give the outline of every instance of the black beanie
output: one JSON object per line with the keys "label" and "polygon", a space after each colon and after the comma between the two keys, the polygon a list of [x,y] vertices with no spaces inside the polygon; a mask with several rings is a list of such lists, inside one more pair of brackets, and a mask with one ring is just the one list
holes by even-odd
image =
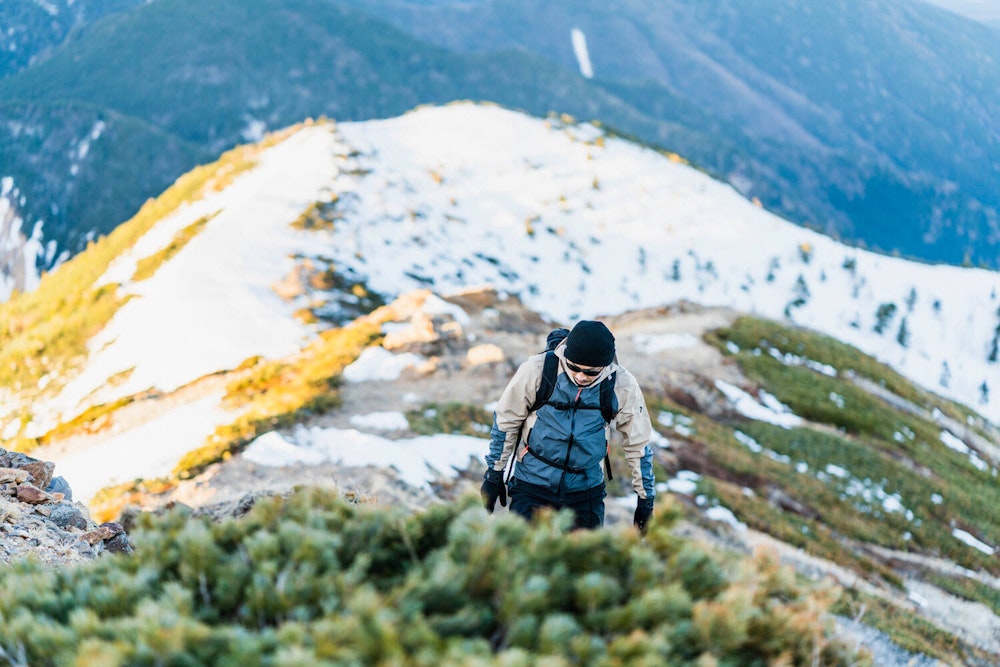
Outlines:
{"label": "black beanie", "polygon": [[567,338],[564,352],[567,360],[583,366],[600,367],[608,366],[613,362],[615,355],[615,345],[613,333],[601,322],[584,320],[577,323],[573,328]]}

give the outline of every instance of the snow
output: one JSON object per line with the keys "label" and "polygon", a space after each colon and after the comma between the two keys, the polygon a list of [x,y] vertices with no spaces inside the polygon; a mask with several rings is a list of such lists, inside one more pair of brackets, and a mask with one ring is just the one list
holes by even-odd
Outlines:
{"label": "snow", "polygon": [[942,431],[940,435],[941,440],[948,448],[963,454],[969,454],[971,451],[965,443],[948,431]]}
{"label": "snow", "polygon": [[250,444],[243,454],[244,458],[263,465],[278,466],[308,463],[329,462],[347,466],[374,466],[392,468],[397,471],[401,480],[414,487],[428,489],[430,484],[440,477],[454,477],[458,471],[467,468],[471,459],[481,459],[488,447],[488,440],[462,435],[439,435],[393,440],[351,429],[315,428],[299,428],[291,438],[287,439],[276,433],[265,434]]}
{"label": "snow", "polygon": [[772,396],[763,391],[763,404],[746,392],[733,385],[721,380],[716,380],[715,385],[734,406],[739,413],[748,418],[773,424],[787,429],[797,427],[803,423],[801,418],[792,413]]}
{"label": "snow", "polygon": [[[291,255],[322,256],[367,281],[369,288],[389,297],[427,286],[444,295],[481,284],[515,294],[545,318],[568,325],[580,319],[687,300],[786,320],[829,334],[872,354],[922,385],[1000,420],[1000,367],[985,359],[996,327],[1000,274],[986,270],[924,265],[848,247],[783,220],[754,205],[729,186],[653,150],[610,137],[597,144],[601,131],[590,125],[563,125],[488,105],[458,104],[421,109],[392,119],[308,127],[265,153],[260,164],[223,192],[213,194],[160,222],[148,236],[107,278],[135,296],[94,344],[89,374],[66,393],[66,409],[113,374],[137,367],[123,391],[136,392],[152,386],[167,390],[181,381],[236,365],[248,357],[285,355],[315,332],[293,319],[294,306],[278,299],[269,287],[288,272]],[[216,212],[212,222],[151,280],[129,285],[134,262],[165,246],[181,228]],[[297,233],[287,227],[312,201],[328,200],[332,191],[344,196],[343,218],[330,233]],[[883,303],[896,303],[898,312],[882,334],[875,332],[876,312]],[[801,276],[811,294],[804,304],[789,308]],[[911,339],[903,348],[894,334],[905,316]]]}
{"label": "snow", "polygon": [[36,289],[40,280],[40,276],[37,266],[37,258],[45,253],[41,238],[41,224],[37,223],[29,238],[23,231],[24,220],[12,202],[21,199],[13,178],[9,176],[0,178],[0,303],[6,301],[14,290],[29,291]]}
{"label": "snow", "polygon": [[364,415],[353,415],[350,420],[351,425],[359,429],[363,429],[387,431],[395,431],[407,429],[409,425],[408,421],[402,412],[394,411],[381,411],[369,413]]}
{"label": "snow", "polygon": [[668,491],[681,494],[690,495],[694,493],[697,489],[697,484],[701,477],[698,473],[687,470],[680,470],[674,477],[657,485],[657,490],[663,492]]}
{"label": "snow", "polygon": [[[43,432],[58,415],[73,416],[87,395],[105,402],[153,388],[168,392],[207,374],[236,367],[252,356],[279,357],[298,351],[314,333],[293,317],[294,307],[282,301],[270,287],[293,267],[291,256],[308,251],[315,240],[306,233],[296,233],[288,224],[312,203],[325,197],[324,188],[335,175],[332,135],[321,127],[307,128],[265,153],[256,168],[244,173],[229,187],[182,208],[160,222],[110,267],[102,282],[122,284],[121,292],[134,295],[90,344],[90,362],[82,373],[70,381],[56,402],[35,408],[51,420],[39,419],[36,428]],[[169,245],[177,233],[207,215],[212,221],[150,279],[131,283],[137,262]],[[124,383],[107,388],[109,377],[129,373]]]}
{"label": "snow", "polygon": [[989,545],[979,540],[966,531],[958,529],[953,529],[952,534],[955,538],[972,547],[988,555],[993,555],[996,550]]}
{"label": "snow", "polygon": [[316,465],[324,462],[328,459],[323,452],[313,448],[299,447],[292,443],[276,432],[272,431],[264,434],[255,439],[242,454],[244,459],[260,465],[277,467],[298,464]]}
{"label": "snow", "polygon": [[952,450],[966,455],[973,466],[982,471],[989,471],[992,467],[960,439],[948,431],[941,431],[940,438],[942,443]]}
{"label": "snow", "polygon": [[49,14],[49,15],[54,17],[59,15],[59,9],[52,3],[45,0],[33,0],[35,4]]}
{"label": "snow", "polygon": [[[924,265],[854,249],[780,219],[745,200],[734,189],[654,151],[611,138],[595,146],[589,126],[566,126],[556,133],[537,120],[492,106],[455,105],[421,110],[396,119],[337,125],[342,138],[361,152],[357,165],[372,171],[342,186],[359,197],[344,221],[335,259],[365,275],[376,290],[392,294],[432,283],[440,293],[482,282],[520,295],[528,306],[561,323],[686,299],[706,305],[726,306],[778,319],[785,318],[854,344],[929,388],[993,414],[1000,414],[1000,392],[991,392],[984,404],[981,386],[1000,387],[1000,369],[986,363],[985,353],[996,326],[997,273],[984,270]],[[882,303],[895,303],[897,314],[881,334],[875,332],[876,313]],[[800,276],[811,293],[804,304],[790,308]],[[908,348],[899,345],[894,334],[905,316],[910,337]],[[946,362],[950,378],[940,385]]]}
{"label": "snow", "polygon": [[957,14],[963,15],[969,18],[989,24],[1000,22],[1000,6],[993,0],[927,0],[927,1]]}
{"label": "snow", "polygon": [[394,354],[381,347],[371,347],[364,350],[356,361],[346,367],[342,374],[344,380],[349,382],[384,381],[390,381],[398,379],[405,369],[418,366],[426,361],[422,356],[412,353]]}
{"label": "snow", "polygon": [[738,520],[734,513],[727,508],[720,506],[714,506],[706,509],[705,516],[709,519],[727,524],[728,525],[739,532],[746,532],[748,528],[746,524]]}
{"label": "snow", "polygon": [[665,334],[651,335],[641,334],[633,336],[633,341],[638,351],[648,354],[654,354],[668,350],[675,349],[681,349],[693,347],[700,343],[699,339],[694,335],[687,333],[673,333],[671,334]]}
{"label": "snow", "polygon": [[594,75],[592,64],[590,58],[585,35],[581,30],[574,28],[571,31],[571,38],[574,54],[577,60],[581,75],[585,78],[592,79]]}
{"label": "snow", "polygon": [[99,489],[140,479],[150,479],[168,476],[183,456],[190,451],[202,446],[206,438],[214,432],[217,425],[233,421],[233,415],[220,407],[222,393],[211,395],[169,411],[137,427],[109,437],[98,445],[83,450],[50,457],[56,464],[57,474],[65,478],[73,490],[74,499],[86,503]]}

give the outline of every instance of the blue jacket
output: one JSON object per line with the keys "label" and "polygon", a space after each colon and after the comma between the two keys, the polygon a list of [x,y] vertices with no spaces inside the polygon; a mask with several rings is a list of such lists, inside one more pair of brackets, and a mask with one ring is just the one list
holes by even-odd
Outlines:
{"label": "blue jacket", "polygon": [[[505,389],[496,407],[487,464],[492,469],[503,471],[516,446],[517,454],[513,477],[524,482],[545,487],[557,494],[587,490],[600,485],[604,479],[603,460],[609,449],[608,442],[612,429],[621,436],[621,446],[630,469],[633,489],[642,499],[655,497],[655,482],[652,470],[652,453],[649,444],[652,428],[642,393],[633,375],[616,363],[610,366],[590,385],[583,387],[576,385],[563,369],[563,345],[554,351],[560,360],[555,387],[548,403],[531,414],[530,408],[541,380],[545,354],[534,355],[521,365]],[[617,372],[613,403],[618,412],[611,424],[606,424],[600,410],[600,381],[613,372]]]}

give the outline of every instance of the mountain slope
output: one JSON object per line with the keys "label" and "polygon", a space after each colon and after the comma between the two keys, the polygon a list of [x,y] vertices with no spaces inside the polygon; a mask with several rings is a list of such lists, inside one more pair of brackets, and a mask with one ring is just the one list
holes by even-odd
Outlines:
{"label": "mountain slope", "polygon": [[[0,307],[1,436],[56,464],[78,494],[103,515],[126,504],[235,502],[240,492],[318,480],[404,508],[451,501],[478,486],[490,408],[517,362],[537,350],[549,327],[596,315],[610,321],[624,362],[640,378],[657,432],[654,446],[659,493],[678,498],[693,527],[733,547],[776,542],[807,573],[833,576],[849,590],[839,611],[891,634],[906,650],[968,665],[995,662],[997,615],[997,432],[974,411],[926,390],[963,396],[989,416],[997,405],[966,377],[993,372],[988,348],[997,324],[981,313],[997,286],[995,272],[920,265],[850,249],[773,216],[678,159],[562,117],[544,121],[497,107],[464,104],[422,109],[388,121],[304,124],[187,175],[130,221],[46,277],[37,290]],[[609,525],[627,523],[635,502],[619,471],[609,489]],[[838,339],[890,360],[903,376]],[[941,387],[937,364],[957,370]],[[957,614],[975,609],[975,624]]]}
{"label": "mountain slope", "polygon": [[64,41],[73,32],[104,16],[113,14],[138,4],[144,0],[46,0],[42,2],[6,2],[0,5],[0,25],[4,28],[0,33],[0,79],[28,67]]}
{"label": "mountain slope", "polygon": [[[382,0],[365,7],[419,37],[458,51],[477,53],[513,47],[540,54],[570,70],[578,66],[569,38],[572,28],[585,32],[595,82],[617,91],[630,104],[643,109],[644,100],[665,91],[749,136],[744,152],[771,169],[744,172],[672,143],[669,147],[733,181],[745,193],[790,218],[883,251],[896,251],[934,261],[961,262],[964,257],[993,266],[998,225],[994,183],[1000,173],[1000,131],[995,110],[1000,107],[1000,51],[994,30],[918,2],[875,3],[868,0],[844,0],[819,6],[785,1],[702,3],[679,0],[667,3],[547,3],[543,10],[524,0],[495,0],[478,3],[438,3],[431,7],[406,0]],[[677,109],[666,107],[657,117],[677,120]]]}

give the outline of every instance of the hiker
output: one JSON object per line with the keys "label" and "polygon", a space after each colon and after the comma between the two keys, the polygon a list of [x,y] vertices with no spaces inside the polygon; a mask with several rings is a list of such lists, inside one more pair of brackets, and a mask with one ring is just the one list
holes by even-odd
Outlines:
{"label": "hiker", "polygon": [[[631,473],[632,487],[638,496],[633,525],[644,531],[653,511],[655,491],[650,440],[652,427],[640,387],[633,375],[617,363],[614,335],[601,321],[582,320],[569,331],[559,328],[549,335],[547,350],[523,362],[504,390],[496,406],[484,482],[481,491],[487,510],[492,513],[498,500],[506,507],[508,487],[511,499],[510,510],[529,519],[541,508],[570,509],[574,512],[574,527],[591,529],[603,526],[606,491],[602,461],[611,477],[608,438],[613,427],[622,436],[622,448]],[[504,471],[516,445],[517,454],[506,484]]]}

